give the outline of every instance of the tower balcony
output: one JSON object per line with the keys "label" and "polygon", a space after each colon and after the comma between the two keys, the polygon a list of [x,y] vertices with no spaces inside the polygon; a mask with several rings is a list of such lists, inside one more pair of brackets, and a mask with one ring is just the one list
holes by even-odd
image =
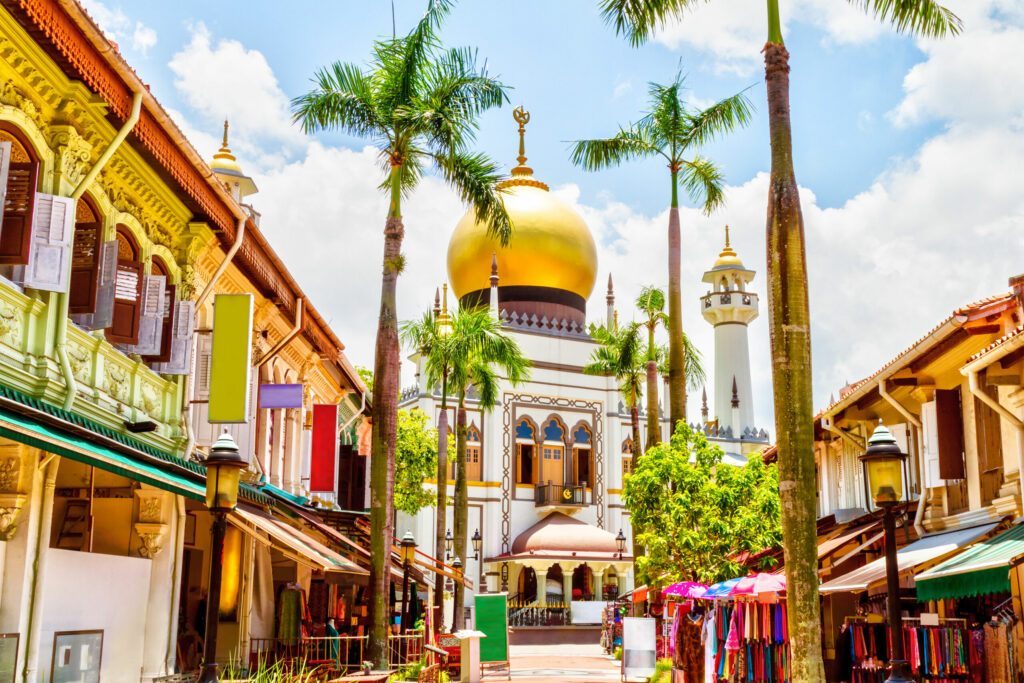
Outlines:
{"label": "tower balcony", "polygon": [[725,291],[712,291],[701,297],[702,307],[702,313],[706,320],[713,325],[718,325],[724,323],[735,323],[748,324],[759,315],[758,305],[759,301],[757,294],[738,290],[729,290]]}
{"label": "tower balcony", "polygon": [[588,505],[588,491],[585,484],[558,484],[550,482],[536,485],[534,489],[535,499],[535,507],[540,508],[557,509],[570,511],[580,509]]}

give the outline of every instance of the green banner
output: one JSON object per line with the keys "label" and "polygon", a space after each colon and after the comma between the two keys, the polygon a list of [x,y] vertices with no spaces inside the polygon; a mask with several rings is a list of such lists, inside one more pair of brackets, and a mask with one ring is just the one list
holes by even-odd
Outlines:
{"label": "green banner", "polygon": [[498,593],[496,594],[478,594],[474,596],[474,628],[487,635],[480,642],[480,651],[481,663],[498,662],[509,662],[508,622],[507,593]]}
{"label": "green banner", "polygon": [[219,294],[215,296],[212,352],[210,363],[209,404],[208,423],[247,423],[250,417],[250,384],[253,308],[253,296],[249,294]]}

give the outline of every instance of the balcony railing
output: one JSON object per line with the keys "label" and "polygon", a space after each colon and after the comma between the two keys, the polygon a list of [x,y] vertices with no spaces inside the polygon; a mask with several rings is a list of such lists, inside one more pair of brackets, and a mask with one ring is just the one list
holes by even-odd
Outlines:
{"label": "balcony railing", "polygon": [[[336,637],[318,637],[287,639],[251,639],[248,663],[251,672],[263,667],[278,666],[287,671],[326,672],[341,674],[358,671],[366,657],[367,636],[340,636]],[[388,642],[388,660],[391,667],[398,668],[421,660],[425,652],[422,632],[411,632],[406,634],[390,634]]]}
{"label": "balcony railing", "polygon": [[588,505],[586,484],[555,484],[550,482],[545,484],[539,484],[534,488],[535,496],[535,503],[536,507],[551,506],[582,507]]}
{"label": "balcony railing", "polygon": [[508,604],[509,616],[509,625],[513,627],[530,627],[561,626],[571,624],[571,609],[568,603],[551,601],[545,604],[534,601],[527,602],[512,600]]}

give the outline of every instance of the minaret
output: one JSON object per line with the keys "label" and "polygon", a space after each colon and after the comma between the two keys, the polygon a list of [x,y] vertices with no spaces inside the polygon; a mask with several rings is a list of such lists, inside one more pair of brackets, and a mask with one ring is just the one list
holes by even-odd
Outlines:
{"label": "minaret", "polygon": [[607,305],[607,313],[606,324],[610,330],[614,330],[615,318],[615,311],[614,306],[615,300],[612,277],[611,273],[609,273],[606,299]]}
{"label": "minaret", "polygon": [[489,300],[490,306],[490,314],[496,320],[500,320],[500,316],[498,290],[499,281],[497,257],[496,253],[492,253],[491,275],[489,279],[490,285],[490,296]]}
{"label": "minaret", "polygon": [[220,180],[232,195],[235,200],[241,203],[244,198],[257,192],[258,190],[252,178],[244,174],[229,146],[228,141],[229,123],[225,119],[223,127],[223,134],[222,145],[214,156],[210,166],[214,173]]}
{"label": "minaret", "polygon": [[707,396],[706,387],[702,387],[701,422],[702,426],[708,423],[709,419],[709,414],[708,401]]}
{"label": "minaret", "polygon": [[758,295],[747,290],[747,285],[755,278],[755,272],[746,268],[731,246],[728,226],[726,226],[724,247],[712,268],[703,274],[703,281],[711,285],[711,290],[702,297],[702,314],[715,329],[714,402],[714,418],[721,425],[732,424],[734,438],[739,438],[745,428],[753,428],[753,408],[750,363],[747,331],[749,323],[758,316]]}

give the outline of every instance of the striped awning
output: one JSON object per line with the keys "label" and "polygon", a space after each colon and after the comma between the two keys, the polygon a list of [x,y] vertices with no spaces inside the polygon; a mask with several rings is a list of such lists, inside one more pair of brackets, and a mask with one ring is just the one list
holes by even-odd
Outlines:
{"label": "striped awning", "polygon": [[961,598],[996,593],[1010,593],[1010,569],[1024,559],[1024,524],[1019,524],[1002,533],[970,547],[963,552],[922,573],[915,576],[918,601]]}

